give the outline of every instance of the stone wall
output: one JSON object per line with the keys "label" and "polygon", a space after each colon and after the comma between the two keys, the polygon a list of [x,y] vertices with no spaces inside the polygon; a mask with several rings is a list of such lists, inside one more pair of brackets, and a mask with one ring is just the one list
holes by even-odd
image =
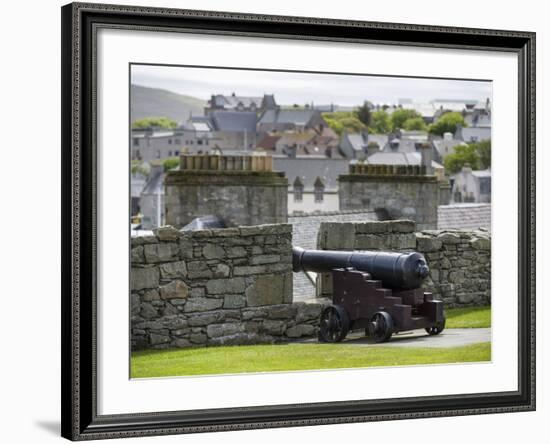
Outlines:
{"label": "stone wall", "polygon": [[292,303],[291,225],[281,224],[184,232],[171,227],[161,227],[152,236],[132,237],[131,242],[131,327],[132,349],[184,347],[207,345],[264,343],[279,342],[298,337],[316,335],[321,304]]}
{"label": "stone wall", "polygon": [[[318,248],[326,250],[378,250],[401,251],[417,251],[424,254],[430,268],[430,275],[423,285],[427,291],[432,291],[435,297],[444,301],[446,306],[486,305],[491,303],[491,237],[489,232],[484,230],[427,230],[416,232],[415,222],[406,220],[379,222],[321,223],[318,238]],[[329,296],[332,290],[330,274],[321,274],[319,278],[319,291],[321,296]]]}
{"label": "stone wall", "polygon": [[418,229],[437,229],[437,210],[439,202],[439,186],[436,176],[427,175],[375,174],[348,174],[339,176],[339,202],[341,211],[366,209],[386,213],[389,219],[407,218],[416,221]]}

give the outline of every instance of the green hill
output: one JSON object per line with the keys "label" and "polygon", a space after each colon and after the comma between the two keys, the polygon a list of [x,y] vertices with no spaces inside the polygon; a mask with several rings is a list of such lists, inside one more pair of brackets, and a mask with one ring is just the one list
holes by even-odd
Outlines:
{"label": "green hill", "polygon": [[191,111],[193,115],[203,115],[203,109],[206,104],[204,100],[198,99],[194,97],[178,94],[173,92],[161,89],[145,87],[137,85],[131,85],[131,121],[148,117],[168,117],[180,123],[185,122],[188,118]]}

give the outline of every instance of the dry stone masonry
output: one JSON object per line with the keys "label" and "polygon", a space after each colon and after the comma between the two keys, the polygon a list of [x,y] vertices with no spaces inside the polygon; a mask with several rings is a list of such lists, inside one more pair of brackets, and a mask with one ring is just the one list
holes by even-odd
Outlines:
{"label": "dry stone masonry", "polygon": [[177,348],[209,345],[271,343],[317,334],[317,326],[322,304],[292,303],[291,225],[279,224],[187,232],[181,232],[171,227],[163,227],[156,230],[152,236],[133,237],[131,241],[131,314],[132,346],[133,350],[149,348]]}
{"label": "dry stone masonry", "polygon": [[[415,222],[407,220],[376,222],[321,223],[318,238],[318,248],[326,250],[368,250],[417,251],[424,254],[430,268],[430,275],[424,284],[427,291],[432,291],[435,297],[444,301],[446,307],[490,304],[491,298],[491,236],[487,230],[427,230],[416,232]],[[320,278],[320,294],[324,296],[331,294],[330,275],[324,274]]]}

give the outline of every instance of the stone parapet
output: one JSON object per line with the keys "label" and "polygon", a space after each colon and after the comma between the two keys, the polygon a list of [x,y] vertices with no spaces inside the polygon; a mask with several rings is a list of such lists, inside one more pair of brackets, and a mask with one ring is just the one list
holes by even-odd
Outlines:
{"label": "stone parapet", "polygon": [[280,342],[303,336],[317,335],[318,321],[322,304],[292,304],[292,259],[291,248],[292,226],[285,224],[278,224],[182,232],[172,227],[160,227],[150,236],[135,237],[131,239],[131,331],[132,349],[184,347],[229,344],[244,344]]}
{"label": "stone parapet", "polygon": [[[424,254],[430,268],[430,274],[423,286],[428,291],[432,292],[436,298],[443,300],[447,306],[488,305],[491,301],[491,233],[484,230],[429,230],[417,231],[415,223],[409,220],[396,220],[380,222],[348,222],[344,223],[332,222],[321,223],[316,248],[326,250],[375,250],[398,251],[416,251]],[[330,274],[324,273],[319,276],[319,294],[324,297],[330,297],[332,290]]]}

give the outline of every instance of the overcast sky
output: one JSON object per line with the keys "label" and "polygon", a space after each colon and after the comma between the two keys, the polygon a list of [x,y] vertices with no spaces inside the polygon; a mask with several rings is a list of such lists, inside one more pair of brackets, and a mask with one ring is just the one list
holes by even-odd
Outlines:
{"label": "overcast sky", "polygon": [[278,72],[250,70],[132,65],[131,80],[132,84],[163,89],[207,100],[213,94],[223,94],[228,95],[233,92],[242,96],[260,96],[264,94],[274,94],[277,103],[286,105],[312,103],[320,105],[333,103],[344,106],[359,105],[366,99],[374,103],[396,103],[401,98],[408,98],[420,103],[425,103],[435,99],[451,99],[484,100],[491,97],[491,82],[485,81],[431,79],[358,75],[343,75]]}

